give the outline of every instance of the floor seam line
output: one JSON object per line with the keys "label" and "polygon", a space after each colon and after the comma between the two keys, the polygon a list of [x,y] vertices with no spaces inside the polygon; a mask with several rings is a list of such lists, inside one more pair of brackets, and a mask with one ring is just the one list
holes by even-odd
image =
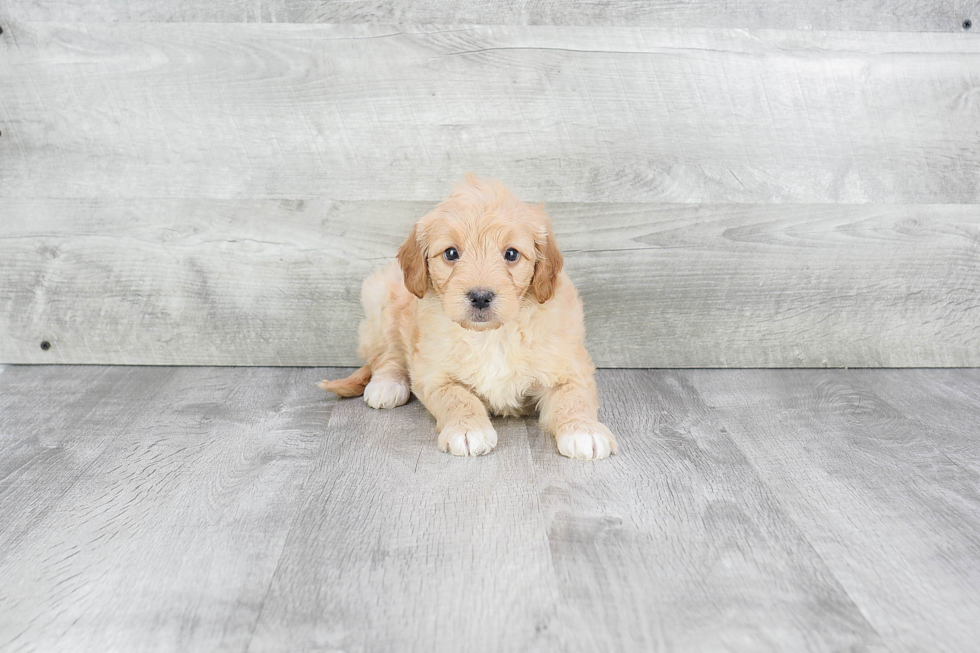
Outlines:
{"label": "floor seam line", "polygon": [[[295,529],[296,525],[303,513],[308,498],[304,496],[291,521],[277,556],[277,562],[261,601],[254,621],[249,631],[249,635],[244,649],[247,653],[251,648],[258,625],[261,620],[266,603],[276,578],[280,571],[284,554]],[[323,449],[329,442],[326,436],[329,432],[329,428],[335,418],[337,405],[341,399],[337,398],[331,403],[329,417],[326,422],[324,429],[327,433],[321,438],[322,444],[308,474],[304,480],[301,490],[304,494],[307,487],[317,468],[317,464]]]}

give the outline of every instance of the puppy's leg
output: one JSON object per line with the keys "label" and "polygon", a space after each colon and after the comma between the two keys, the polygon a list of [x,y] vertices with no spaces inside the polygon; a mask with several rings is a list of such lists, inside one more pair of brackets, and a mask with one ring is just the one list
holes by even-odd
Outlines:
{"label": "puppy's leg", "polygon": [[598,398],[594,380],[590,378],[586,380],[572,380],[546,390],[539,400],[540,424],[555,436],[558,449],[562,455],[572,458],[588,460],[602,459],[617,451],[617,442],[612,432],[597,420],[598,406]]}
{"label": "puppy's leg", "polygon": [[392,408],[406,404],[410,396],[409,379],[404,367],[399,361],[389,356],[383,356],[373,363],[378,366],[372,369],[372,376],[370,381],[364,389],[364,400],[370,406],[377,409]]}
{"label": "puppy's leg", "polygon": [[407,292],[400,280],[400,270],[395,263],[376,272],[365,280],[362,290],[362,301],[365,311],[365,318],[360,327],[359,334],[360,345],[359,354],[369,361],[372,376],[363,391],[365,403],[374,408],[392,408],[405,404],[410,397],[409,382],[404,353],[400,340],[399,329],[407,318],[405,307]]}
{"label": "puppy's leg", "polygon": [[437,420],[438,446],[441,451],[447,451],[458,456],[475,456],[487,454],[493,450],[497,443],[497,435],[491,423],[484,405],[472,392],[463,386],[452,382],[448,382],[428,390],[416,388],[416,393],[430,412]]}

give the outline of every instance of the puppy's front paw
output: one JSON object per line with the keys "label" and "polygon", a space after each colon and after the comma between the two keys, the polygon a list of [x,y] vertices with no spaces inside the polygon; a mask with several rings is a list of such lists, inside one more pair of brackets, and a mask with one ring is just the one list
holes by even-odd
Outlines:
{"label": "puppy's front paw", "polygon": [[497,446],[497,433],[490,425],[483,428],[467,428],[460,426],[447,426],[438,435],[438,446],[441,451],[448,452],[458,456],[476,456],[488,454]]}
{"label": "puppy's front paw", "polygon": [[372,379],[364,389],[364,401],[373,408],[379,409],[392,408],[403,405],[408,401],[410,394],[410,388],[404,383],[399,381],[387,379]]}
{"label": "puppy's front paw", "polygon": [[606,458],[617,451],[617,443],[615,437],[609,429],[602,424],[597,422],[575,424],[561,430],[556,437],[559,452],[566,457],[585,460],[597,460]]}

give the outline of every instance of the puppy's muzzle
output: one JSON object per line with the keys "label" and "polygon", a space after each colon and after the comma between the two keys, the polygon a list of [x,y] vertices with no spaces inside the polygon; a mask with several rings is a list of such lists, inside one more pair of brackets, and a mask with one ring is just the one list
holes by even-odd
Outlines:
{"label": "puppy's muzzle", "polygon": [[494,319],[494,314],[492,306],[496,294],[491,290],[478,288],[472,290],[467,293],[467,298],[470,303],[470,318],[472,322],[488,322]]}

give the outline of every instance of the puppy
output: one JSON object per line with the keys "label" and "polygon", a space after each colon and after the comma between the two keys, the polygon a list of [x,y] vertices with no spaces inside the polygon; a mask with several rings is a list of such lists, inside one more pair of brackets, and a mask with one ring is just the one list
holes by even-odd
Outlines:
{"label": "puppy", "polygon": [[360,396],[373,408],[393,408],[407,402],[412,391],[436,419],[438,449],[462,456],[479,456],[493,451],[498,437],[487,414],[514,416],[538,411],[542,428],[554,434],[559,452],[567,457],[590,460],[602,459],[617,451],[615,435],[597,419],[598,401],[593,364],[584,346],[585,334],[582,303],[567,273],[545,211],[517,200],[499,181],[482,181],[469,174],[443,202],[417,222],[398,252],[397,260],[366,278],[361,297],[366,314],[359,331],[359,354],[368,363],[346,379],[320,382],[319,387],[343,397]]}

